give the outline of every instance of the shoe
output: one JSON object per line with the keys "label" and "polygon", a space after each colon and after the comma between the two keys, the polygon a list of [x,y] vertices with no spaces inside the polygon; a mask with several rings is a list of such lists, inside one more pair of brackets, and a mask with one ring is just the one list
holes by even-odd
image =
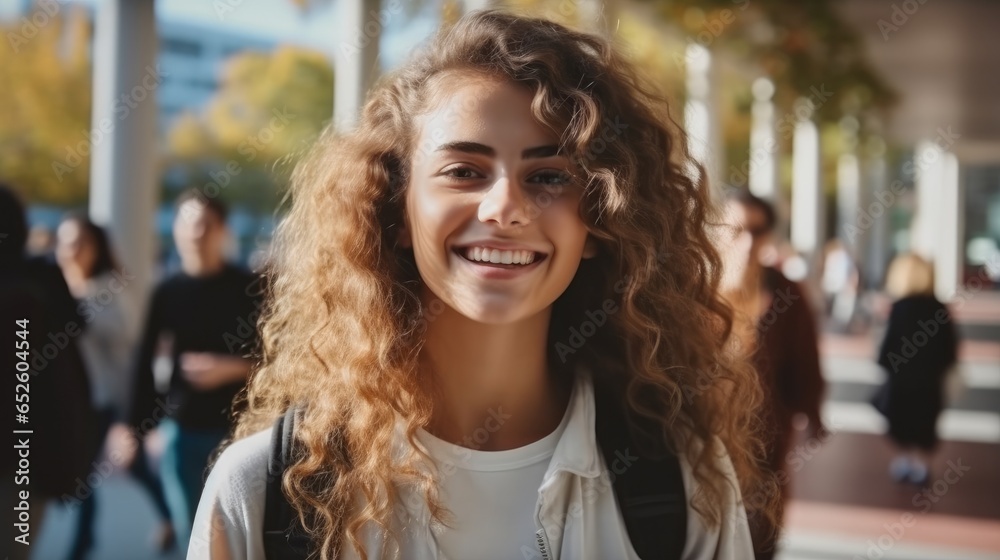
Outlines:
{"label": "shoe", "polygon": [[910,479],[911,473],[911,464],[909,459],[904,456],[896,457],[891,463],[889,469],[889,475],[895,482],[900,483],[905,482]]}

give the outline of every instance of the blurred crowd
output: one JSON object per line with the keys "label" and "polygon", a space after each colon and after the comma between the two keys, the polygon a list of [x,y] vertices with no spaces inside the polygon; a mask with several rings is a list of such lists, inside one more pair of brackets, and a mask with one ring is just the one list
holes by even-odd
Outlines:
{"label": "blurred crowd", "polygon": [[85,558],[94,545],[98,487],[111,472],[125,471],[141,485],[159,513],[160,524],[152,538],[158,550],[185,549],[210,457],[229,431],[232,403],[246,382],[257,347],[256,323],[264,290],[257,275],[225,261],[227,207],[192,190],[178,198],[173,233],[182,269],[161,279],[144,310],[129,309],[131,299],[122,295],[129,287],[130,273],[117,262],[107,232],[82,214],[70,214],[58,225],[52,253],[31,257],[27,254],[28,230],[24,209],[13,190],[2,186],[0,193],[3,222],[11,230],[3,244],[3,318],[27,319],[32,371],[30,382],[31,427],[45,436],[33,450],[33,471],[30,480],[32,527],[41,527],[45,509],[60,504],[78,510],[70,558]]}
{"label": "blurred crowd", "polygon": [[[51,251],[31,257],[25,210],[12,189],[1,187],[0,208],[8,236],[0,243],[3,316],[30,319],[32,427],[49,435],[33,450],[35,466],[30,483],[34,526],[39,528],[45,507],[75,507],[78,511],[70,558],[85,558],[94,545],[97,487],[110,470],[127,473],[143,488],[161,520],[151,540],[161,552],[186,546],[210,457],[230,431],[232,403],[246,383],[259,347],[256,325],[265,292],[261,277],[226,261],[227,208],[219,201],[189,190],[177,200],[173,231],[181,270],[162,277],[144,309],[130,309],[130,299],[121,295],[129,286],[130,273],[117,262],[108,233],[81,213],[68,214],[56,229]],[[798,429],[822,441],[825,430],[820,412],[825,390],[818,343],[820,330],[849,331],[866,326],[873,318],[861,303],[858,271],[842,244],[832,242],[825,252],[817,290],[802,281],[809,264],[775,243],[776,213],[771,204],[741,189],[729,195],[725,208],[732,237],[725,243],[723,292],[735,311],[734,338],[740,351],[755,364],[767,400],[764,421],[768,444],[764,467],[776,474],[784,500],[790,495],[785,461]],[[893,300],[878,359],[888,378],[871,402],[888,420],[888,436],[899,450],[888,469],[893,481],[921,485],[928,482],[930,457],[938,443],[935,426],[943,405],[942,388],[946,374],[957,361],[957,336],[948,308],[935,298],[931,264],[913,254],[899,255],[889,268],[886,290]],[[772,558],[774,550],[771,527],[755,523],[757,558]],[[919,361],[904,345],[913,343],[915,324],[926,332]]]}

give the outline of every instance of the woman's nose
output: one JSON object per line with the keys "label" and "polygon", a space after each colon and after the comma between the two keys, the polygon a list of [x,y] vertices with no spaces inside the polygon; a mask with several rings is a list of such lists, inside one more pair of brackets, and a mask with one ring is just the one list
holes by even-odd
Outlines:
{"label": "woman's nose", "polygon": [[493,184],[480,204],[478,215],[479,219],[484,222],[493,222],[502,227],[525,226],[530,220],[527,205],[529,201],[525,197],[521,186],[517,181],[513,181],[508,177],[500,177]]}

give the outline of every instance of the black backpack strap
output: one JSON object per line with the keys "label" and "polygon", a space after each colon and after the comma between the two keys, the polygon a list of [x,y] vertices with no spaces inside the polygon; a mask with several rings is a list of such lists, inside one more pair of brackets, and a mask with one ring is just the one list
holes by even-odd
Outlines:
{"label": "black backpack strap", "polygon": [[285,470],[293,462],[294,434],[297,408],[293,406],[275,422],[272,435],[267,474],[264,515],[262,534],[266,560],[301,560],[307,558],[310,552],[310,542],[299,521],[297,513],[289,503],[282,489],[282,481]]}
{"label": "black backpack strap", "polygon": [[687,501],[679,458],[667,449],[662,458],[648,458],[639,455],[630,435],[622,404],[608,391],[601,391],[595,387],[596,417],[596,436],[611,477],[616,498],[624,519],[630,541],[635,551],[642,560],[680,560],[686,543],[687,525]]}

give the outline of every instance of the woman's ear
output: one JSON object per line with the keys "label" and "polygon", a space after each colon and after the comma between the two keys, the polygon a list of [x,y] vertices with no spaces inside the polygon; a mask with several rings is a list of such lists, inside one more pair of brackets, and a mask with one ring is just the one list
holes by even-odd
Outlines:
{"label": "woman's ear", "polygon": [[594,237],[588,234],[583,250],[582,257],[586,259],[592,258],[596,256],[598,252],[598,245]]}

